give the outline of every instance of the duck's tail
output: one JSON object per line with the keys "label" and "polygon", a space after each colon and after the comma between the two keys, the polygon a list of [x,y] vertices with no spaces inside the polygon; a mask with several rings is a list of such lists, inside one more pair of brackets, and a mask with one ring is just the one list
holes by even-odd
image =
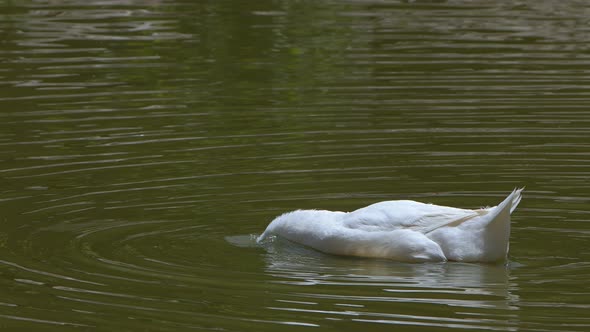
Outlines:
{"label": "duck's tail", "polygon": [[524,186],[523,188],[517,189],[516,188],[513,192],[506,200],[512,196],[510,212],[511,215],[520,202],[522,198],[521,192],[526,188]]}
{"label": "duck's tail", "polygon": [[485,242],[486,250],[489,260],[497,260],[504,259],[508,252],[510,232],[510,215],[515,210],[522,198],[521,192],[525,189],[520,187],[520,189],[516,189],[497,206],[490,209],[488,214],[483,217],[488,220],[486,220]]}
{"label": "duck's tail", "polygon": [[516,189],[509,195],[497,206],[489,209],[489,213],[485,216],[489,221],[490,225],[500,220],[509,219],[510,215],[516,208],[520,202],[522,197],[521,193],[525,188],[519,188],[521,189]]}

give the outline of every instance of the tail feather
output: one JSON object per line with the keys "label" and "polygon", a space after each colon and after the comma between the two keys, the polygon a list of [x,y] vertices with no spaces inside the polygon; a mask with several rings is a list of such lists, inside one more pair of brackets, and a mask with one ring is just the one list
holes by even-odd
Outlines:
{"label": "tail feather", "polygon": [[516,189],[512,192],[516,195],[512,198],[510,211],[511,215],[520,202],[522,198],[521,192],[525,189],[524,186],[523,188],[517,189]]}
{"label": "tail feather", "polygon": [[490,209],[488,214],[484,215],[487,220],[484,242],[485,242],[485,250],[487,253],[487,260],[494,261],[505,259],[509,248],[510,226],[510,214],[515,210],[521,199],[521,193],[524,188],[516,189],[496,207]]}
{"label": "tail feather", "polygon": [[523,188],[519,189],[514,189],[512,193],[505,198],[502,202],[495,207],[490,210],[490,215],[492,219],[506,211],[509,211],[510,215],[514,211],[520,202],[522,197],[521,192],[525,189]]}

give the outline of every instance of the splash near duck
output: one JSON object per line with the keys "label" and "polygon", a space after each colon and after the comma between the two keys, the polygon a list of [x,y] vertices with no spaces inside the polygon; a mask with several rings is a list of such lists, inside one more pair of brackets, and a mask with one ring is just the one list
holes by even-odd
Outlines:
{"label": "splash near duck", "polygon": [[319,210],[297,210],[283,214],[274,219],[257,239],[258,244],[273,236],[278,236],[330,254],[366,257],[386,258],[398,261],[415,262],[459,261],[464,262],[497,262],[506,260],[509,248],[510,226],[510,217],[522,198],[522,189],[516,189],[497,206],[473,210],[427,204],[408,200],[384,201],[350,212]]}

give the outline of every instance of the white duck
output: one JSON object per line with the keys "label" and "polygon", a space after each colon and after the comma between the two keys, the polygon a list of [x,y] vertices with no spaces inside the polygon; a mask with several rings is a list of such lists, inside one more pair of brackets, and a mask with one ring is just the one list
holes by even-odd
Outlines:
{"label": "white duck", "polygon": [[520,202],[522,189],[516,189],[501,203],[495,207],[473,210],[434,205],[406,200],[380,202],[351,212],[335,212],[323,210],[298,210],[286,213],[274,219],[257,240],[260,244],[270,236],[276,235],[330,254],[370,257],[378,257],[410,262],[437,261],[494,262],[506,259],[509,246],[510,224],[510,215]]}

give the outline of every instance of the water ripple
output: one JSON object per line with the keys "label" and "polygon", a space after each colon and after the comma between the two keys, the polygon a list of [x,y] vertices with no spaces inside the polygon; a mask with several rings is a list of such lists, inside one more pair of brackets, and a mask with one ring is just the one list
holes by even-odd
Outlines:
{"label": "water ripple", "polygon": [[[590,63],[587,19],[590,8],[586,1],[542,2],[389,1],[259,2],[235,4],[167,0],[86,1],[1,3],[0,110],[0,285],[3,289],[0,316],[6,329],[106,328],[173,331],[195,329],[268,331],[309,327],[334,330],[399,327],[405,329],[466,329],[512,331],[584,331],[590,328],[587,312],[590,293],[585,278],[590,270],[588,192]],[[526,196],[514,217],[509,266],[466,264],[409,264],[328,256],[287,242],[258,247],[254,239],[275,216],[298,207],[349,211],[384,199],[408,199],[471,208],[492,204],[518,185],[527,185]]]}

